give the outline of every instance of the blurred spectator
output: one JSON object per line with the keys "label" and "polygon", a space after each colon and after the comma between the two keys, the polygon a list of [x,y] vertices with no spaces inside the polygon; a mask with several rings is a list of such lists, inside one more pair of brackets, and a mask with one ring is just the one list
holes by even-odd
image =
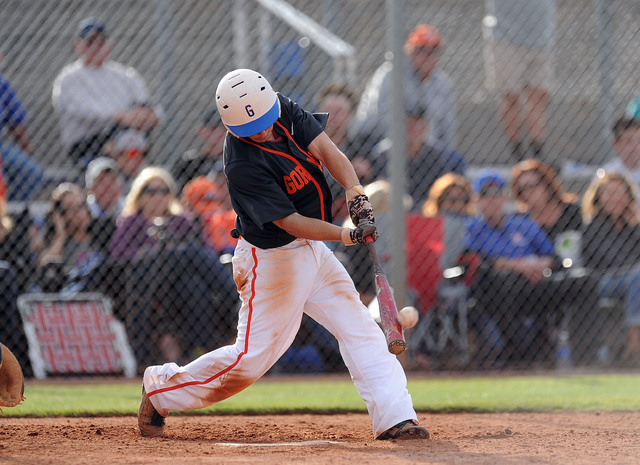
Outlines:
{"label": "blurred spectator", "polygon": [[[27,234],[23,233],[27,226],[16,222],[13,217],[0,212],[0,298],[2,302],[0,309],[0,316],[2,323],[0,327],[0,340],[13,351],[17,358],[24,364],[27,359],[27,345],[17,305],[17,296],[26,291],[25,280],[30,279],[33,269]],[[16,219],[21,220],[24,215],[20,214]]]}
{"label": "blurred spectator", "polygon": [[[419,209],[428,196],[429,190],[437,178],[447,173],[451,172],[464,175],[466,168],[466,164],[463,158],[459,153],[446,149],[442,144],[426,142],[425,137],[428,131],[428,122],[426,116],[426,109],[418,105],[412,105],[407,111],[406,137],[407,161],[406,165],[407,181],[407,193],[411,196],[415,208]],[[372,166],[374,178],[387,178],[389,174],[389,167],[392,158],[395,154],[390,137],[386,138],[374,149]]]}
{"label": "blurred spectator", "polygon": [[199,176],[189,181],[184,187],[182,193],[183,203],[188,210],[194,213],[202,227],[203,238],[206,244],[210,246],[220,255],[233,253],[238,240],[230,235],[230,231],[235,227],[236,214],[231,205],[226,179],[222,173],[215,177]]}
{"label": "blurred spectator", "polygon": [[124,206],[124,185],[122,177],[114,161],[106,157],[100,157],[91,161],[87,167],[85,174],[85,184],[87,191],[87,204],[92,218],[91,233],[94,242],[99,248],[105,257],[109,255],[110,241],[116,226],[116,220]]}
{"label": "blurred spectator", "polygon": [[578,232],[582,230],[582,217],[577,195],[565,192],[557,173],[551,166],[536,159],[527,159],[517,164],[512,168],[511,175],[512,180],[511,189],[520,211],[527,213],[544,231],[548,238],[553,242],[563,233],[567,231],[574,231]]}
{"label": "blurred spectator", "polygon": [[556,9],[555,0],[486,0],[486,15],[483,21],[487,86],[498,93],[501,122],[511,147],[513,157],[516,162],[526,158],[529,147],[532,151],[534,156],[538,158],[542,157],[546,135],[548,105],[553,84],[553,50],[555,42]]}
{"label": "blurred spectator", "polygon": [[131,186],[132,181],[147,164],[147,156],[148,144],[146,136],[143,132],[132,129],[125,129],[127,130],[118,131],[112,139],[105,146],[105,151],[109,157],[115,160],[118,170],[123,177],[124,183],[124,190],[128,191]]}
{"label": "blurred spectator", "polygon": [[112,45],[104,23],[94,18],[86,18],[79,23],[76,35],[75,50],[79,59],[63,68],[53,83],[52,103],[59,120],[62,143],[72,160],[84,164],[103,153],[103,146],[118,129],[131,128],[147,133],[158,125],[163,115],[162,109],[158,106],[152,107],[150,95],[144,80],[134,68],[109,60]]}
{"label": "blurred spectator", "polygon": [[0,74],[0,133],[5,125],[15,145],[0,140],[0,168],[4,176],[6,191],[6,201],[24,201],[29,200],[34,192],[38,188],[43,176],[43,170],[39,162],[31,156],[32,148],[26,125],[27,113],[18,97],[8,82]]}
{"label": "blurred spectator", "polygon": [[561,281],[564,286],[561,295],[561,305],[566,308],[565,324],[570,336],[574,361],[591,362],[595,356],[597,335],[600,328],[596,279],[583,268],[581,248],[583,224],[580,206],[577,202],[577,196],[564,191],[557,173],[548,165],[536,159],[527,159],[515,165],[511,172],[512,181],[511,190],[521,212],[526,213],[540,226],[553,244],[556,255],[562,260],[563,268],[553,273],[553,279]]}
{"label": "blurred spectator", "polygon": [[54,292],[73,293],[96,289],[99,268],[104,259],[99,250],[92,242],[90,232],[91,218],[87,204],[86,193],[79,185],[68,182],[64,182],[56,187],[51,194],[52,206],[46,220],[44,234],[44,247],[38,259],[39,277],[38,285],[43,292]]}
{"label": "blurred spectator", "polygon": [[[416,102],[427,110],[427,118],[429,130],[426,136],[430,145],[438,143],[446,150],[451,151],[457,149],[458,139],[458,127],[456,111],[456,101],[449,76],[437,66],[442,46],[442,38],[440,32],[432,26],[420,23],[410,34],[405,44],[404,51],[408,58],[406,66],[405,104]],[[386,137],[390,125],[391,91],[391,77],[392,63],[388,60],[378,68],[366,86],[361,98],[356,114],[357,133],[362,137],[370,137],[372,144]]]}
{"label": "blurred spectator", "polygon": [[479,216],[467,219],[466,246],[480,257],[480,265],[471,288],[471,295],[476,299],[481,311],[497,323],[507,345],[503,356],[509,361],[546,361],[555,349],[555,344],[550,343],[548,322],[556,317],[559,305],[557,284],[551,279],[554,256],[553,246],[540,227],[526,215],[506,213],[508,199],[507,184],[498,170],[482,169],[473,184]]}
{"label": "blurred spectator", "polygon": [[626,316],[627,335],[625,361],[635,367],[640,366],[640,209],[636,187],[621,173],[599,173],[585,193],[582,204],[584,217],[587,224],[584,234],[583,254],[587,266],[595,271],[599,277],[599,288],[600,296],[619,299],[623,302]]}
{"label": "blurred spectator", "polygon": [[18,294],[27,292],[34,279],[36,250],[33,249],[32,239],[37,232],[36,227],[31,217],[28,207],[24,206],[21,210],[11,215],[4,213],[0,213],[0,261],[4,262],[10,268],[16,277],[13,284]]}
{"label": "blurred spectator", "polygon": [[[328,114],[328,120],[324,131],[341,151],[349,157],[358,177],[363,185],[373,181],[373,173],[370,158],[362,154],[362,142],[354,139],[352,132],[352,125],[357,101],[355,96],[349,87],[343,84],[333,83],[323,88],[317,96],[319,112]],[[325,167],[325,172],[333,197],[333,220],[335,224],[341,224],[349,216],[346,206],[344,188],[330,176]]]}
{"label": "blurred spectator", "polygon": [[179,187],[183,188],[189,180],[199,176],[205,176],[211,173],[215,176],[218,173],[222,171],[222,153],[225,137],[227,132],[217,111],[216,107],[207,112],[199,125],[196,129],[196,133],[201,142],[202,150],[200,151],[193,149],[186,151],[176,162],[172,169],[173,174]]}
{"label": "blurred spectator", "polygon": [[[145,366],[151,356],[176,361],[218,347],[231,336],[230,322],[235,320],[237,308],[236,288],[231,276],[212,251],[202,245],[191,215],[185,214],[177,196],[177,187],[169,172],[162,168],[151,166],[143,169],[135,179],[128,195],[112,241],[111,259],[127,265],[127,304],[126,325],[133,338],[134,349],[141,367]],[[159,353],[153,351],[157,346]]]}
{"label": "blurred spectator", "polygon": [[601,168],[607,173],[611,173],[616,172],[624,175],[634,182],[636,190],[640,185],[640,119],[621,117],[614,124],[612,129],[614,137],[614,148],[618,156],[604,164]]}
{"label": "blurred spectator", "polygon": [[454,267],[465,250],[465,232],[464,219],[475,216],[475,208],[472,198],[473,194],[470,182],[465,176],[454,173],[446,173],[435,181],[430,189],[428,197],[422,206],[422,214],[426,217],[431,218],[441,216],[445,218],[444,226],[445,248],[442,254],[441,263],[443,269]]}

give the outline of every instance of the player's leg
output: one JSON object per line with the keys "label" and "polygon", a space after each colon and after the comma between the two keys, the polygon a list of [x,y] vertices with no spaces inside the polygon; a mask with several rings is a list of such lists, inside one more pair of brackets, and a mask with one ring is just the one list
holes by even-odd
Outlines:
{"label": "player's leg", "polygon": [[234,279],[238,286],[242,302],[239,317],[237,338],[234,344],[216,349],[181,367],[174,363],[148,367],[145,372],[143,380],[145,389],[155,408],[165,417],[171,409],[180,411],[202,408],[225,399],[241,391],[258,379],[275,363],[291,344],[299,328],[304,304],[309,294],[314,278],[316,263],[310,248],[297,241],[281,248],[265,250],[256,248],[241,240],[233,257]]}
{"label": "player's leg", "polygon": [[407,380],[403,369],[395,356],[389,353],[383,333],[362,303],[350,277],[342,265],[322,242],[313,242],[314,249],[322,266],[316,279],[314,292],[305,306],[305,312],[321,324],[337,338],[342,356],[357,389],[366,404],[373,423],[373,433],[377,437],[404,420],[417,420],[410,396],[406,387]]}

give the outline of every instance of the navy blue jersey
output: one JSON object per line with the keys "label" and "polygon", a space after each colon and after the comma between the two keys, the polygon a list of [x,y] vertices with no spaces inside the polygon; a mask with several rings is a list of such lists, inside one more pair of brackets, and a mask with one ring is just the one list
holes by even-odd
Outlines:
{"label": "navy blue jersey", "polygon": [[248,138],[238,138],[228,133],[225,140],[223,162],[232,205],[237,215],[236,230],[251,244],[264,249],[278,247],[293,241],[294,237],[272,223],[296,212],[304,216],[331,222],[331,194],[320,162],[308,152],[308,146],[324,129],[323,125],[310,113],[288,98],[278,94],[282,112],[273,129],[284,139],[280,142],[257,143]]}

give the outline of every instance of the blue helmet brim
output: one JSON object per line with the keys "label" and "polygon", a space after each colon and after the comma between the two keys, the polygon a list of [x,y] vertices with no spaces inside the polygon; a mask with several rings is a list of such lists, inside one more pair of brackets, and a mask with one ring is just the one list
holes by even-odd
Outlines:
{"label": "blue helmet brim", "polygon": [[279,100],[277,97],[273,105],[268,112],[255,120],[241,125],[233,126],[227,126],[228,129],[235,135],[239,137],[250,137],[263,131],[275,123],[279,117],[280,111]]}

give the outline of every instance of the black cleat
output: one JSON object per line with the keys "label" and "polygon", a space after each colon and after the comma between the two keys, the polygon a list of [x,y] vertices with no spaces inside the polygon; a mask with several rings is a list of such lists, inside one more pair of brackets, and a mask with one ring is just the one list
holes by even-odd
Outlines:
{"label": "black cleat", "polygon": [[397,424],[380,435],[376,439],[380,440],[401,439],[399,440],[412,439],[429,439],[430,435],[429,431],[425,428],[419,425],[417,421],[411,420],[406,420]]}
{"label": "black cleat", "polygon": [[138,424],[142,437],[162,437],[164,433],[165,417],[161,416],[150,401],[143,386],[141,403],[139,408],[138,417]]}

